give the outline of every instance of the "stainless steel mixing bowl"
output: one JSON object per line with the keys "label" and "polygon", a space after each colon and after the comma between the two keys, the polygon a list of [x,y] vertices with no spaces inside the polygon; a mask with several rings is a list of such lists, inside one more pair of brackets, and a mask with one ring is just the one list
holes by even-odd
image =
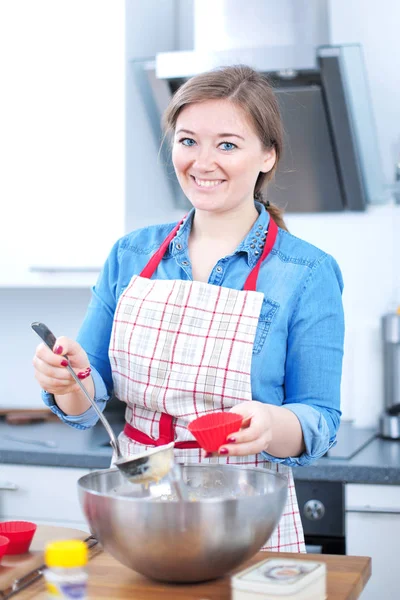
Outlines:
{"label": "stainless steel mixing bowl", "polygon": [[167,479],[146,488],[142,485],[128,483],[117,469],[93,472],[80,478],[78,482],[79,496],[82,508],[92,533],[109,553],[122,563],[140,573],[154,579],[172,582],[197,582],[216,578],[223,575],[256,553],[267,541],[278,523],[284,507],[287,495],[287,477],[262,468],[244,468],[236,466],[195,464],[183,466],[183,477],[189,490],[190,502],[179,502],[173,495]]}

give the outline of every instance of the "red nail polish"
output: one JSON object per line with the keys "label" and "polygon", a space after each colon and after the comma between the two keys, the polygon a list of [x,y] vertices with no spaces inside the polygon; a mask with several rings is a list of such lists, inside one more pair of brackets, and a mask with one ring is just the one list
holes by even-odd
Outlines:
{"label": "red nail polish", "polygon": [[68,362],[66,359],[63,359],[61,362],[61,366],[65,367],[68,366],[69,363]]}
{"label": "red nail polish", "polygon": [[63,347],[59,345],[58,345],[54,347],[53,352],[57,354],[62,354],[63,352]]}
{"label": "red nail polish", "polygon": [[230,451],[226,448],[222,448],[219,450],[219,454],[224,455],[228,454],[229,452]]}
{"label": "red nail polish", "polygon": [[204,458],[210,458],[212,455],[212,453],[210,452],[206,452],[204,456]]}
{"label": "red nail polish", "polygon": [[234,443],[236,442],[236,438],[234,437],[229,437],[228,439],[227,437],[227,442],[230,443]]}
{"label": "red nail polish", "polygon": [[88,377],[90,373],[89,373],[85,371],[86,372],[79,372],[77,375],[79,379],[84,379]]}

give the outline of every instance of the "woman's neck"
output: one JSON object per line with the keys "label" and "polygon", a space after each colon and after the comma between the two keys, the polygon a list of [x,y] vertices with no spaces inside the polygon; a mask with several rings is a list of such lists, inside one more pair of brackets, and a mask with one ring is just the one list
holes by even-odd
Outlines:
{"label": "woman's neck", "polygon": [[235,208],[228,212],[218,213],[207,211],[196,210],[193,221],[190,237],[198,242],[202,240],[224,240],[225,243],[232,244],[236,247],[244,238],[253,226],[259,215],[258,211],[253,203],[249,203]]}

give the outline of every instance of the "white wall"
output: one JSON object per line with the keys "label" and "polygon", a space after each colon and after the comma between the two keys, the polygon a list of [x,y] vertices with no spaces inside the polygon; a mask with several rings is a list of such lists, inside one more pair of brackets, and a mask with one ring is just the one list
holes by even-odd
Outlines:
{"label": "white wall", "polygon": [[[0,104],[0,203],[2,210],[0,221],[0,275],[25,262],[51,264],[60,249],[66,250],[69,259],[81,247],[81,267],[89,263],[93,248],[99,242],[109,248],[117,236],[123,234],[124,179],[124,0],[112,4],[107,0],[0,0],[0,63],[1,81]],[[84,314],[89,297],[89,289],[41,289],[0,287],[0,407],[41,407],[40,390],[33,377],[32,356],[39,340],[30,329],[30,322],[43,319],[57,334],[75,336]],[[86,239],[97,227],[99,234]],[[0,277],[3,284],[7,277]]]}
{"label": "white wall", "polygon": [[[345,417],[354,419],[358,426],[375,425],[382,405],[381,356],[379,325],[380,316],[395,302],[400,303],[400,274],[397,262],[400,252],[400,242],[395,232],[400,231],[400,206],[390,206],[370,208],[366,214],[290,215],[287,219],[290,230],[333,254],[341,266],[345,281],[344,299],[347,324],[346,351],[343,384],[343,408]],[[373,107],[378,127],[379,143],[387,180],[392,176],[395,153],[398,149],[400,124],[398,106],[400,83],[395,67],[400,53],[400,37],[397,32],[400,19],[400,3],[384,0],[377,5],[371,0],[330,0],[330,20],[332,42],[363,42],[370,82]],[[31,320],[44,319],[59,334],[75,335],[87,304],[89,290],[11,290],[0,290],[0,327],[3,335],[0,339],[2,390],[0,405],[41,406],[36,382],[31,377],[31,357],[37,342],[29,327]],[[194,31],[191,23],[185,24],[191,13],[188,0],[187,5],[178,4],[180,18],[186,33],[166,31],[162,24],[174,22],[170,10],[173,2],[162,2],[164,13],[160,14],[158,1],[144,2],[129,0],[136,16],[134,24],[138,36],[135,52],[152,52],[157,50],[190,49],[190,35]],[[137,212],[154,192],[159,200],[169,189],[156,174],[160,173],[154,165],[154,146],[141,111],[138,107],[130,126],[136,127],[137,161],[128,166],[137,190]],[[161,15],[162,19],[157,21],[157,35],[150,38],[144,34],[149,23]]]}

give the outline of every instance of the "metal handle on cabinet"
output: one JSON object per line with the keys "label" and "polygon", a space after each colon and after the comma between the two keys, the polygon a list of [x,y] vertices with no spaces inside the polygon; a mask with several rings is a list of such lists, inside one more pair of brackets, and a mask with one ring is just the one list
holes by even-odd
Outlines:
{"label": "metal handle on cabinet", "polygon": [[354,513],[375,514],[400,514],[400,509],[394,509],[390,508],[376,507],[361,506],[359,507],[346,508],[346,513]]}
{"label": "metal handle on cabinet", "polygon": [[16,484],[12,482],[7,481],[3,482],[0,481],[0,490],[4,490],[15,491],[19,489],[19,486]]}

